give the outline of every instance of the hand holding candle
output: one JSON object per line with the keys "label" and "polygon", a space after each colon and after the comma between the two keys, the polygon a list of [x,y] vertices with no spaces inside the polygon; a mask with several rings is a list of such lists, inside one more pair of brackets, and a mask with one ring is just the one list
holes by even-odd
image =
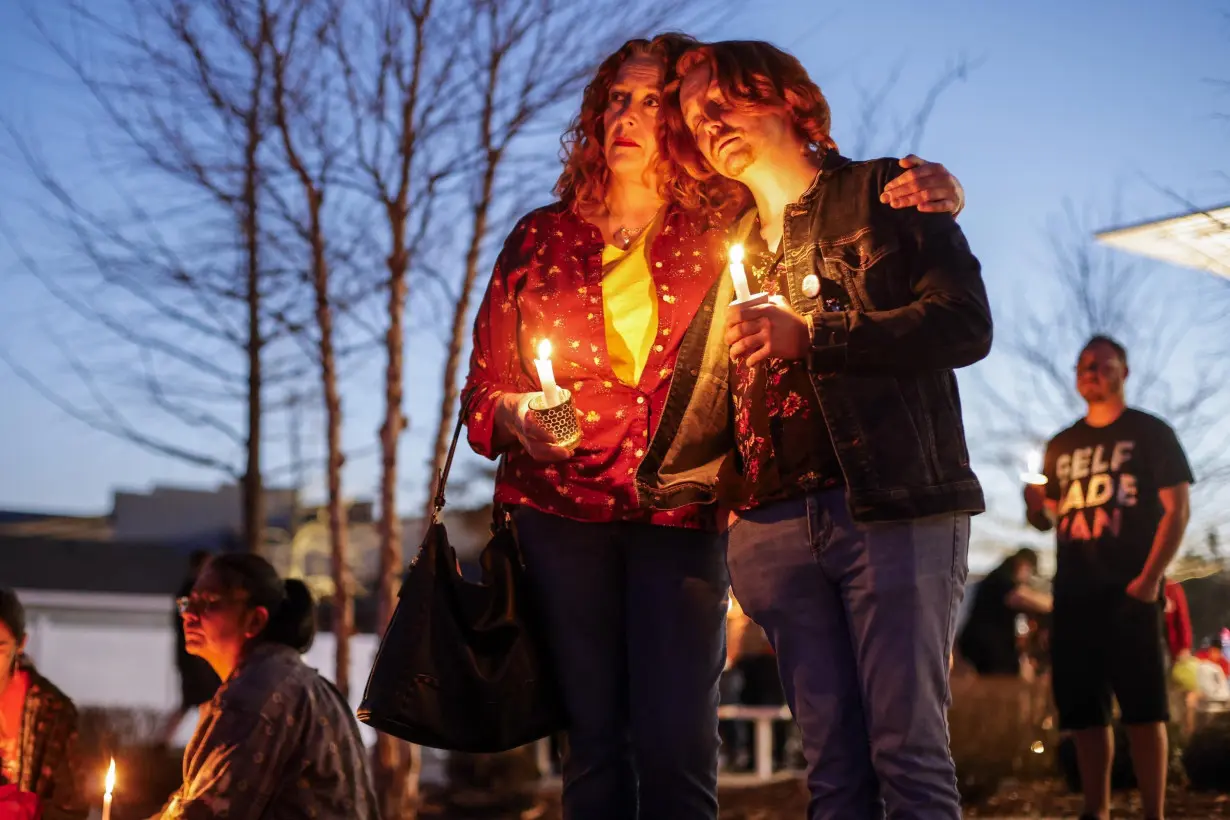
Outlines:
{"label": "hand holding candle", "polygon": [[110,820],[113,790],[115,785],[116,775],[114,759],[112,757],[105,780],[105,788],[102,817],[102,820]]}
{"label": "hand holding candle", "polygon": [[730,249],[730,263],[729,268],[735,292],[735,300],[730,304],[750,307],[767,303],[768,295],[763,292],[751,293],[745,269],[743,265],[744,250],[741,244],[735,244]]}
{"label": "hand holding candle", "polygon": [[527,405],[540,426],[554,437],[556,443],[570,451],[579,442],[581,434],[571,393],[565,389],[561,389],[556,382],[550,357],[552,348],[549,340],[543,339],[538,344],[535,362],[542,390],[541,395],[534,394]]}
{"label": "hand holding candle", "polygon": [[555,378],[551,361],[552,346],[549,340],[543,339],[538,343],[537,352],[538,356],[535,360],[535,365],[537,369],[546,407],[551,408],[561,405],[562,399]]}
{"label": "hand holding candle", "polygon": [[746,274],[742,263],[744,255],[744,250],[741,244],[735,244],[729,250],[729,268],[735,291],[736,301],[741,302],[749,300],[751,296]]}
{"label": "hand holding candle", "polygon": [[1026,460],[1026,471],[1020,474],[1020,480],[1027,484],[1038,486],[1042,486],[1048,483],[1047,477],[1041,472],[1042,466],[1042,455],[1040,451],[1035,449],[1030,451]]}

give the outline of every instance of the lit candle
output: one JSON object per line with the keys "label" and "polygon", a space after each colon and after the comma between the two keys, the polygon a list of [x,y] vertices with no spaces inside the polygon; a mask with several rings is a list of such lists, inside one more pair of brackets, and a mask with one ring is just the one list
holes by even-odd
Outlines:
{"label": "lit candle", "polygon": [[1042,461],[1042,454],[1037,449],[1029,451],[1026,461],[1026,471],[1020,475],[1020,480],[1027,484],[1042,486],[1048,483],[1047,477],[1041,473]]}
{"label": "lit candle", "polygon": [[729,268],[735,291],[736,301],[742,302],[750,299],[751,295],[747,279],[742,262],[743,261],[744,251],[741,244],[736,244],[730,247],[729,256]]}
{"label": "lit candle", "polygon": [[103,805],[102,820],[110,820],[112,800],[112,793],[114,788],[116,776],[114,759],[112,757],[105,780],[105,789]]}
{"label": "lit candle", "polygon": [[551,360],[552,347],[549,340],[544,339],[538,343],[537,351],[538,357],[534,360],[537,369],[546,407],[551,408],[560,405],[562,401],[554,375]]}

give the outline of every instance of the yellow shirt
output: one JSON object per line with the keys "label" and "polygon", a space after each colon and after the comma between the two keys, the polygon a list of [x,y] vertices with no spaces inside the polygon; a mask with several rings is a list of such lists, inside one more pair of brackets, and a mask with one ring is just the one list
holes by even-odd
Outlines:
{"label": "yellow shirt", "polygon": [[608,245],[604,247],[602,288],[606,339],[611,366],[618,379],[626,385],[638,385],[658,328],[657,301],[653,279],[649,268],[645,238],[652,230],[650,225],[627,250]]}

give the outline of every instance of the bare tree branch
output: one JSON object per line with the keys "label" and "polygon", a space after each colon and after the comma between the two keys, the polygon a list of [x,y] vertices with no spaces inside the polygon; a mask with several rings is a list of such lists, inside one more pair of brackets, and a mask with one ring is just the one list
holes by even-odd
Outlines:
{"label": "bare tree branch", "polygon": [[[232,477],[239,477],[232,465],[208,454],[189,450],[177,444],[161,440],[142,432],[123,418],[108,401],[104,403],[106,413],[101,417],[87,413],[52,389],[41,379],[14,359],[4,348],[0,347],[0,359],[20,378],[46,400],[68,415],[92,428],[132,442],[150,452],[174,458],[197,466],[220,471]],[[93,381],[89,371],[73,361],[74,370],[93,388]]]}
{"label": "bare tree branch", "polygon": [[[275,291],[283,273],[263,267],[261,246],[265,237],[258,215],[264,173],[261,156],[267,125],[265,118],[266,71],[265,46],[252,3],[227,0],[129,0],[101,9],[82,0],[62,0],[69,32],[44,20],[47,7],[23,0],[24,10],[45,44],[87,92],[102,116],[89,133],[95,168],[124,207],[119,211],[91,206],[80,185],[53,171],[10,126],[9,134],[26,164],[61,214],[45,218],[72,238],[72,253],[108,290],[86,294],[57,267],[52,275],[27,252],[22,263],[61,301],[88,322],[132,347],[141,366],[129,386],[141,384],[145,402],[193,428],[213,432],[232,445],[241,436],[244,448],[243,493],[245,541],[250,549],[259,549],[264,526],[260,457],[263,391],[269,388],[262,357],[276,340],[266,333],[265,288]],[[243,384],[244,431],[222,414],[175,399],[166,385],[201,379],[217,381],[214,392],[230,395]],[[97,380],[96,368],[74,355],[72,371],[86,377],[99,407],[114,406]],[[104,411],[110,431],[129,437],[129,429]],[[100,156],[102,139],[113,139],[114,158]]]}

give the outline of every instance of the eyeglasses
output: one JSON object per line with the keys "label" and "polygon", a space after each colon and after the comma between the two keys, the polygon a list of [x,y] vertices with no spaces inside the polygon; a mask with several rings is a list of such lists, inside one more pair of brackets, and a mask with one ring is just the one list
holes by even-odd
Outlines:
{"label": "eyeglasses", "polygon": [[219,609],[225,604],[225,599],[219,595],[213,595],[193,593],[192,595],[176,598],[176,606],[180,616],[191,613],[199,616]]}

